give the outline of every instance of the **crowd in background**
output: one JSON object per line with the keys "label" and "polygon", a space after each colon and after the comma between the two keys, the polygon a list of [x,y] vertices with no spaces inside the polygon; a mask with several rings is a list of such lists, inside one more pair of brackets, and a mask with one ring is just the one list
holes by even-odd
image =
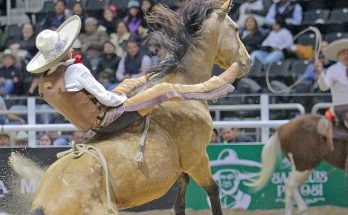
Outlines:
{"label": "crowd in background", "polygon": [[[70,15],[78,15],[82,21],[82,27],[80,35],[73,45],[75,58],[85,64],[91,71],[93,75],[106,89],[110,90],[125,79],[142,76],[151,66],[157,64],[166,54],[159,48],[154,49],[141,45],[150,29],[145,17],[152,9],[156,2],[152,0],[129,0],[125,11],[118,8],[117,1],[109,1],[102,11],[86,11],[84,1],[57,0],[49,13],[40,21],[38,12],[38,24],[26,23],[22,25],[20,33],[16,34],[8,30],[7,26],[3,24],[0,27],[0,93],[1,97],[0,106],[1,110],[26,110],[26,103],[6,99],[20,96],[38,96],[38,77],[25,71],[26,65],[35,55],[37,51],[35,44],[36,35],[43,29],[57,29]],[[253,65],[252,70],[256,68],[263,68],[267,65],[288,59],[302,60],[307,62],[301,75],[305,76],[302,86],[305,90],[312,91],[316,79],[312,60],[314,53],[312,43],[300,43],[300,40],[294,40],[294,35],[307,26],[305,22],[309,11],[313,11],[348,7],[347,1],[339,1],[318,0],[314,1],[304,0],[300,1],[282,0],[249,0],[236,3],[230,13],[231,18],[237,22],[240,28],[240,38],[245,45],[251,57]],[[57,133],[40,133],[38,141],[39,145],[65,145],[80,134],[76,133],[72,134]],[[237,82],[237,93],[258,93],[265,92],[265,88],[261,81],[251,75]],[[232,128],[227,128],[213,133],[218,137],[216,141],[228,143],[255,141],[247,136],[240,135],[240,129]],[[26,124],[26,116],[8,114],[0,117],[1,124]],[[37,123],[59,123],[66,122],[64,118],[56,114],[37,115]],[[0,134],[0,146],[7,138],[16,140],[25,139],[26,132],[19,132],[13,138],[10,134],[4,133]],[[184,0],[180,0],[170,6],[181,16]],[[50,108],[43,102],[37,102],[37,109]],[[280,88],[288,84],[284,78],[278,78]],[[331,63],[320,54],[320,58],[325,66],[329,66]],[[326,20],[321,20],[320,16],[310,24],[322,24]],[[339,24],[331,32],[338,32],[343,24]],[[84,138],[90,134],[83,134]],[[323,46],[328,44],[323,42]]]}

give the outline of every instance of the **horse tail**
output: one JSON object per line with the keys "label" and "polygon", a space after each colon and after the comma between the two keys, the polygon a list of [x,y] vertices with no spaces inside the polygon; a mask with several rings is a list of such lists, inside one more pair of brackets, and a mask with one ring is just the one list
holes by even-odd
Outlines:
{"label": "horse tail", "polygon": [[246,183],[246,185],[253,188],[255,192],[259,190],[264,187],[267,183],[272,174],[276,164],[281,151],[280,148],[280,142],[278,137],[278,133],[276,131],[275,135],[274,133],[265,145],[264,145],[261,156],[261,171],[256,179],[248,183]]}

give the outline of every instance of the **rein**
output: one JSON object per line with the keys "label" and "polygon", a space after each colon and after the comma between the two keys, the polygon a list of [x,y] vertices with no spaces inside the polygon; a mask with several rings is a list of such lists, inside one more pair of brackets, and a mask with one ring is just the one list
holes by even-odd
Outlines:
{"label": "rein", "polygon": [[[297,34],[294,36],[293,41],[294,41],[300,36],[309,31],[315,32],[314,33],[316,37],[314,50],[315,56],[314,54],[314,59],[317,60],[319,56],[322,39],[322,36],[318,28],[311,26],[309,26],[309,27],[301,31]],[[293,84],[286,88],[278,91],[272,87],[270,83],[269,76],[271,65],[274,63],[271,63],[267,65],[266,72],[266,83],[269,90],[273,93],[282,93],[287,92],[296,86],[303,81],[304,77],[305,76],[303,76],[294,82]]]}
{"label": "rein", "polygon": [[[107,210],[109,213],[118,214],[117,212],[118,211],[113,208],[111,200],[110,187],[111,185],[114,189],[114,183],[110,183],[109,181],[109,177],[112,181],[112,177],[109,174],[109,169],[105,158],[101,151],[93,146],[90,145],[80,144],[75,145],[73,141],[72,144],[72,148],[66,151],[61,152],[57,154],[57,159],[64,157],[64,156],[72,154],[73,159],[77,159],[79,158],[86,153],[98,160],[102,166],[103,172],[104,170],[105,180],[106,189],[107,201]],[[92,150],[96,152],[97,154],[91,152]]]}

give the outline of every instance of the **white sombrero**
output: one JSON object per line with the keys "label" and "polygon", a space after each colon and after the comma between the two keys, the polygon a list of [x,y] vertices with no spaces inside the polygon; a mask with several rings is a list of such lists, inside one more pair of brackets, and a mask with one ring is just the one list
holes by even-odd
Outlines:
{"label": "white sombrero", "polygon": [[33,73],[41,73],[46,71],[57,64],[63,59],[65,55],[70,49],[74,41],[78,35],[80,31],[81,27],[81,21],[78,15],[74,15],[69,18],[55,31],[49,30],[45,30],[39,33],[36,39],[36,46],[39,51],[27,65],[27,71]]}
{"label": "white sombrero", "polygon": [[337,56],[339,52],[344,50],[348,50],[348,39],[339,39],[329,44],[323,51],[324,56],[328,59],[333,61],[337,61]]}

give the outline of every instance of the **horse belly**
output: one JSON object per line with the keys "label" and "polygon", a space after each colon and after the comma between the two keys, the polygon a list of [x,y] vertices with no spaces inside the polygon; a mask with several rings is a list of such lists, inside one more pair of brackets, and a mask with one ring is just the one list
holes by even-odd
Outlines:
{"label": "horse belly", "polygon": [[213,125],[211,117],[206,102],[198,101],[185,101],[183,102],[168,102],[162,105],[163,108],[159,107],[154,112],[153,117],[165,130],[169,131],[178,149],[180,160],[181,169],[184,172],[190,171],[197,163],[200,157],[201,156],[206,153],[206,148],[209,143],[211,137]]}
{"label": "horse belly", "polygon": [[113,151],[109,156],[113,156],[113,162],[109,165],[116,184],[116,190],[118,203],[117,204],[120,209],[137,206],[158,198],[164,195],[171,187],[175,182],[181,171],[180,172],[179,154],[176,146],[166,132],[155,125],[154,127],[150,128],[145,144],[144,157],[144,161],[140,167],[135,160],[135,156],[138,151],[139,136],[131,133],[125,134],[117,138],[117,144],[114,144]]}

